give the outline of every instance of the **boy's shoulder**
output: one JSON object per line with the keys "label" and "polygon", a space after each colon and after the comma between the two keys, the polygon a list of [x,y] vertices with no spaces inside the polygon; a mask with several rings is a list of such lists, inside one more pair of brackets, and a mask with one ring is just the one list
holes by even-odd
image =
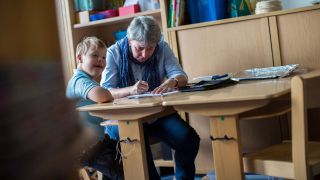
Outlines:
{"label": "boy's shoulder", "polygon": [[66,94],[69,99],[77,99],[81,98],[86,99],[87,93],[94,87],[99,86],[99,84],[93,80],[90,76],[83,71],[79,70],[76,70],[73,75],[71,79],[69,81],[66,90]]}
{"label": "boy's shoulder", "polygon": [[72,75],[71,81],[72,79],[85,78],[92,79],[87,73],[81,70],[76,69],[74,72],[73,77]]}
{"label": "boy's shoulder", "polygon": [[78,84],[80,79],[81,83],[83,81],[94,81],[88,74],[81,70],[77,70],[79,69],[75,70],[73,75],[69,81],[68,84],[68,86],[74,87],[77,82]]}

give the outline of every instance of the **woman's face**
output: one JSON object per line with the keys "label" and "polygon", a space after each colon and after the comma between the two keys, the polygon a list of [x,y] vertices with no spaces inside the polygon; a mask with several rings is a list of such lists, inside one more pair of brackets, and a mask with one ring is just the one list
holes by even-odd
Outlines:
{"label": "woman's face", "polygon": [[129,44],[131,45],[131,48],[133,56],[136,60],[140,62],[144,62],[149,59],[152,55],[155,49],[155,45],[153,46],[149,45],[133,40],[129,40]]}

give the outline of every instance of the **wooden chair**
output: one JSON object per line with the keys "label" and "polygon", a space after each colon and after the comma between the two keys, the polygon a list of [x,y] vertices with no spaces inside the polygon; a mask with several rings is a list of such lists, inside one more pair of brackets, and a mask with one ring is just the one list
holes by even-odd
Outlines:
{"label": "wooden chair", "polygon": [[82,167],[79,171],[79,178],[82,180],[102,180],[103,178],[103,177],[102,173],[91,168],[85,167],[83,169]]}
{"label": "wooden chair", "polygon": [[320,173],[320,142],[308,142],[308,109],[320,108],[320,71],[315,71],[299,76],[293,77],[291,87],[292,130],[292,142],[287,141],[267,148],[260,151],[249,154],[244,157],[244,168],[245,172],[257,173],[266,175],[300,180],[311,179],[315,175]]}

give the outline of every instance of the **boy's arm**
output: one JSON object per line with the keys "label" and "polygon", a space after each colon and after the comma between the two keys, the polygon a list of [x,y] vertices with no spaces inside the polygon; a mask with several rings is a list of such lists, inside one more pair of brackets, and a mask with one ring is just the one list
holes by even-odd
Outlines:
{"label": "boy's arm", "polygon": [[109,90],[114,98],[116,99],[128,96],[130,95],[130,88],[132,87],[128,87],[124,88],[117,88],[109,89]]}
{"label": "boy's arm", "polygon": [[110,91],[107,90],[99,86],[95,86],[97,87],[93,87],[88,93],[87,98],[95,102],[100,103],[109,102],[113,100],[113,98],[110,92]]}

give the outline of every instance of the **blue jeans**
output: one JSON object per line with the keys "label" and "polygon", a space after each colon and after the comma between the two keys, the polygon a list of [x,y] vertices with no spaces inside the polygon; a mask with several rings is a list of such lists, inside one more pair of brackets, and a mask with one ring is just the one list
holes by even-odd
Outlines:
{"label": "blue jeans", "polygon": [[[153,136],[157,138],[168,145],[175,150],[174,159],[175,157],[175,176],[177,180],[194,180],[195,176],[195,168],[194,161],[198,152],[199,148],[200,139],[198,135],[192,127],[183,120],[180,117],[177,113],[161,118],[151,124],[143,123],[145,140],[147,160],[148,165],[149,179],[152,180],[159,180],[160,178],[156,170],[152,157],[148,136]],[[112,139],[119,140],[118,126],[107,126],[106,131]]]}

